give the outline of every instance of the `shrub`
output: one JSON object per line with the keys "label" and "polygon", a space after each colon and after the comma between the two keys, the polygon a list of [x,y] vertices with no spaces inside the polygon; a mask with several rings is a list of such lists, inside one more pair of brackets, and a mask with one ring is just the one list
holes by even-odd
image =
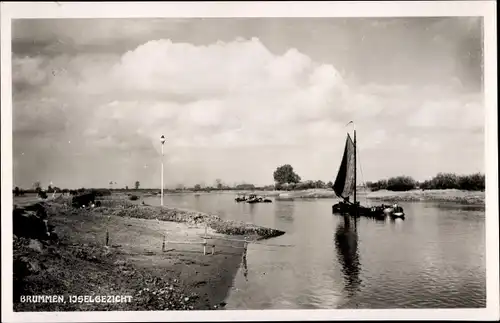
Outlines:
{"label": "shrub", "polygon": [[305,190],[315,188],[315,182],[309,180],[309,181],[300,182],[296,184],[295,185],[294,189],[299,190]]}
{"label": "shrub", "polygon": [[387,190],[396,191],[407,191],[416,188],[416,182],[412,177],[406,176],[399,176],[397,177],[393,177],[388,179],[387,182]]}
{"label": "shrub", "polygon": [[133,201],[140,199],[137,197],[139,196],[134,195],[132,195],[128,198]]}
{"label": "shrub", "polygon": [[460,189],[465,190],[471,190],[484,191],[485,187],[485,176],[484,174],[476,173],[476,174],[460,176],[458,178],[458,184]]}
{"label": "shrub", "polygon": [[470,175],[464,175],[458,176],[452,173],[440,173],[429,180],[423,182],[419,185],[421,189],[453,189],[470,190],[474,190],[483,191],[485,188],[485,178],[484,174],[477,173]]}
{"label": "shrub", "polygon": [[376,182],[367,182],[366,184],[369,189],[373,191],[377,191],[381,189],[388,189],[388,181],[386,180],[380,180]]}

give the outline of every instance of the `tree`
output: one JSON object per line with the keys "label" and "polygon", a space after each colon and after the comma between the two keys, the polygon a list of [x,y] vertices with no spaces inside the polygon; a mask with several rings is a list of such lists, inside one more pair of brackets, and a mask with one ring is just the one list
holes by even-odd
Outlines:
{"label": "tree", "polygon": [[291,183],[295,183],[293,184],[299,183],[301,179],[299,175],[294,172],[293,168],[290,164],[286,164],[278,167],[277,168],[273,174],[274,179],[276,183],[280,184]]}
{"label": "tree", "polygon": [[135,189],[138,190],[140,186],[140,182],[138,181],[136,181],[135,184]]}
{"label": "tree", "polygon": [[315,182],[315,187],[320,189],[325,188],[325,183],[323,181],[319,180]]}
{"label": "tree", "polygon": [[388,178],[387,183],[387,190],[396,191],[407,191],[415,188],[416,186],[416,182],[412,177],[408,176],[400,176],[396,177]]}
{"label": "tree", "polygon": [[36,192],[39,192],[41,189],[41,185],[40,181],[36,181],[35,183],[34,181],[33,188]]}
{"label": "tree", "polygon": [[223,188],[222,180],[220,179],[216,179],[216,187],[219,191],[220,190]]}
{"label": "tree", "polygon": [[14,196],[19,196],[20,195],[20,191],[19,187],[16,186],[14,190]]}
{"label": "tree", "polygon": [[333,188],[333,182],[332,181],[328,181],[326,185],[326,188]]}
{"label": "tree", "polygon": [[128,184],[125,188],[127,190],[129,190]]}
{"label": "tree", "polygon": [[200,184],[196,184],[194,187],[194,190],[197,191],[201,190],[201,185]]}

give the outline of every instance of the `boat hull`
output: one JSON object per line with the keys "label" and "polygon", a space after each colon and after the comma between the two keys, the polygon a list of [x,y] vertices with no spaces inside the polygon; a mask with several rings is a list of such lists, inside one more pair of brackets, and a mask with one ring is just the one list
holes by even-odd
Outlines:
{"label": "boat hull", "polygon": [[404,216],[404,212],[393,212],[393,210],[389,211],[385,206],[376,206],[372,207],[356,206],[352,204],[338,203],[332,206],[332,214],[346,214],[354,216],[362,216],[381,219],[385,219],[386,216],[400,217],[403,218]]}

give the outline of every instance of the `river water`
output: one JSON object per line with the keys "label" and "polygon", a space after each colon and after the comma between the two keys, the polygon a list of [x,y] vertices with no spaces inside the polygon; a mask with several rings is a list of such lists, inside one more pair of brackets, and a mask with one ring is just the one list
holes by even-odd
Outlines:
{"label": "river water", "polygon": [[[380,221],[364,218],[354,220],[330,213],[334,199],[320,199],[285,201],[258,204],[236,203],[232,194],[191,194],[165,195],[165,205],[197,210],[218,215],[223,218],[249,222],[286,231],[286,235],[249,245],[246,258],[236,276],[231,290],[226,300],[226,309],[277,309],[390,308],[474,308],[486,306],[485,221],[485,207],[466,206],[452,203],[410,202],[400,204],[405,208],[406,219]],[[145,203],[158,204],[158,198],[145,198]]]}

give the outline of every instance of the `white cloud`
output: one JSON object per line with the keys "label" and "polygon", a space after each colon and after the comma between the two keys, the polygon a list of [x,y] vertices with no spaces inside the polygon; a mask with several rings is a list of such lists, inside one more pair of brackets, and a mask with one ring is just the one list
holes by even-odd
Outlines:
{"label": "white cloud", "polygon": [[[122,55],[83,54],[75,56],[61,55],[49,60],[40,58],[14,58],[14,83],[36,87],[38,94],[30,92],[28,99],[15,103],[14,129],[21,132],[46,127],[60,131],[66,137],[80,136],[85,142],[85,147],[95,153],[119,151],[129,154],[141,167],[160,153],[159,138],[163,133],[167,138],[166,146],[173,165],[192,165],[193,175],[205,172],[205,168],[191,164],[194,156],[184,149],[206,149],[205,159],[219,162],[217,149],[242,147],[255,148],[283,146],[271,152],[277,156],[258,156],[266,167],[277,167],[285,151],[292,155],[292,147],[304,147],[319,160],[318,152],[326,152],[329,162],[309,171],[308,177],[326,179],[326,172],[334,173],[337,165],[332,156],[340,155],[344,142],[347,122],[354,119],[361,134],[360,148],[373,150],[391,146],[402,152],[412,145],[437,153],[439,144],[426,144],[426,139],[417,133],[394,137],[395,133],[404,133],[409,126],[421,129],[439,129],[444,126],[467,130],[483,124],[483,109],[481,99],[454,93],[451,87],[440,92],[438,87],[416,89],[406,85],[389,85],[372,84],[362,87],[349,86],[332,65],[317,63],[308,56],[293,48],[280,55],[273,54],[258,39],[244,40],[240,39],[232,42],[218,42],[205,46],[161,40],[148,42]],[[292,162],[307,168],[308,153],[294,154]],[[207,164],[207,177],[217,169],[224,175],[224,167]],[[267,182],[269,175],[248,173],[248,177]],[[244,157],[225,155],[228,164]],[[372,155],[372,164],[384,162],[380,155]],[[227,175],[234,181],[240,180],[241,173]],[[42,94],[49,99],[42,103],[37,97]],[[45,110],[35,110],[41,103]],[[204,178],[208,183],[214,179]]]}

